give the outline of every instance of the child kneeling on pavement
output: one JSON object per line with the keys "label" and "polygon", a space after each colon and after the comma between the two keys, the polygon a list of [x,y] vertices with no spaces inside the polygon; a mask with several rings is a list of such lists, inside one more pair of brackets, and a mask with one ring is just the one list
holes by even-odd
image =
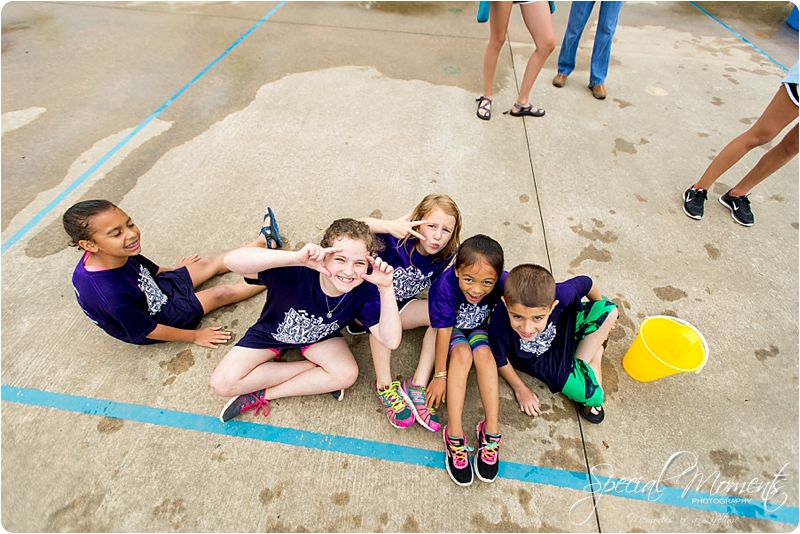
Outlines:
{"label": "child kneeling on pavement", "polygon": [[[615,326],[618,315],[616,304],[603,298],[591,278],[581,275],[557,284],[549,271],[543,267],[531,264],[522,264],[511,270],[505,281],[503,298],[494,311],[490,325],[489,343],[500,374],[512,388],[522,411],[531,416],[540,414],[538,397],[527,387],[516,372],[520,370],[543,381],[553,393],[561,392],[574,402],[580,414],[591,423],[599,424],[604,419],[601,363],[608,336]],[[590,302],[582,302],[583,297],[587,297]]]}

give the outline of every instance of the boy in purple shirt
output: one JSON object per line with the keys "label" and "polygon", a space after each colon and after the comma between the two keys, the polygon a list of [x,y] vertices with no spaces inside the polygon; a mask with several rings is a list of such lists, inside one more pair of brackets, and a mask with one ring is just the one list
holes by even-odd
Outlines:
{"label": "boy in purple shirt", "polygon": [[[548,270],[538,265],[524,264],[513,268],[506,277],[502,301],[495,309],[490,323],[489,342],[500,373],[512,388],[522,411],[532,416],[540,413],[538,398],[518,376],[516,370],[521,370],[543,381],[553,393],[561,392],[576,404],[580,414],[590,422],[597,424],[604,419],[601,362],[608,336],[615,326],[618,312],[614,303],[604,299],[590,277],[579,276],[557,284]],[[588,297],[589,303],[582,302],[582,297]]]}

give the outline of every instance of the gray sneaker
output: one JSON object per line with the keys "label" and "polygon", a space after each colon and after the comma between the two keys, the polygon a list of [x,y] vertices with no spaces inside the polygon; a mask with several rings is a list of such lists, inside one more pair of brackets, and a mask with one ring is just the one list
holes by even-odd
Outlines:
{"label": "gray sneaker", "polygon": [[702,219],[704,212],[704,203],[707,199],[707,191],[703,189],[697,189],[690,187],[683,195],[683,210],[686,215],[694,219]]}
{"label": "gray sneaker", "polygon": [[719,198],[720,203],[727,207],[730,210],[732,218],[739,224],[748,227],[753,225],[754,221],[754,217],[750,207],[750,202],[747,195],[741,196],[730,195],[730,190]]}
{"label": "gray sneaker", "polygon": [[223,408],[220,417],[221,422],[225,423],[245,412],[256,409],[255,415],[258,415],[260,410],[264,417],[268,416],[270,411],[269,400],[264,397],[265,389],[254,392],[237,396],[230,399]]}

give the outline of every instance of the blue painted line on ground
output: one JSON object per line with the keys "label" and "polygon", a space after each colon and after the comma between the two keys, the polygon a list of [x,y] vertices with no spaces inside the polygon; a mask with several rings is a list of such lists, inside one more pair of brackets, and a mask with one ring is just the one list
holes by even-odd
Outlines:
{"label": "blue painted line on ground", "polygon": [[768,54],[752,43],[743,36],[726,24],[703,8],[693,1],[690,1],[690,4],[721,25],[745,43],[754,49],[784,71],[788,73],[788,68],[783,65]]}
{"label": "blue painted line on ground", "polygon": [[[158,426],[209,433],[345,454],[443,470],[444,456],[442,452],[401,445],[241,421],[232,421],[224,424],[216,417],[50,392],[40,390],[2,385],[1,395],[2,401],[150,424]],[[721,503],[714,501],[725,500],[727,496],[662,486],[655,492],[620,492],[619,488],[625,486],[626,480],[593,475],[591,483],[587,473],[503,461],[500,466],[499,477],[507,479],[587,492],[586,499],[596,498],[598,507],[605,496],[645,501],[681,508],[798,525],[798,508],[770,503],[772,510],[767,510],[763,503],[757,504],[743,502]]]}
{"label": "blue painted line on ground", "polygon": [[107,161],[168,107],[251,34],[261,25],[274,15],[286,2],[282,1],[243,34],[222,53],[197,74],[185,85],[166,101],[155,111],[129,133],[118,143],[105,154],[60,193],[38,213],[0,247],[0,254],[4,254],[8,250],[54,209],[102,165]]}

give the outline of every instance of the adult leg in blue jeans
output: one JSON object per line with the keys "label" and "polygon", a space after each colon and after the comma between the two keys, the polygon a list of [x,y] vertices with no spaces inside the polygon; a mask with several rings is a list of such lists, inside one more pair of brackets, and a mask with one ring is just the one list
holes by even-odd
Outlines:
{"label": "adult leg in blue jeans", "polygon": [[[623,2],[614,1],[612,2],[600,2],[598,18],[598,25],[594,41],[591,63],[589,86],[595,98],[604,99],[607,94],[604,84],[607,74],[610,61],[611,46],[616,28],[619,14]],[[566,78],[575,68],[577,50],[581,36],[590,16],[595,3],[591,1],[574,1],[571,6],[569,18],[558,60],[558,72],[552,83],[557,87],[562,87],[566,82]]]}

